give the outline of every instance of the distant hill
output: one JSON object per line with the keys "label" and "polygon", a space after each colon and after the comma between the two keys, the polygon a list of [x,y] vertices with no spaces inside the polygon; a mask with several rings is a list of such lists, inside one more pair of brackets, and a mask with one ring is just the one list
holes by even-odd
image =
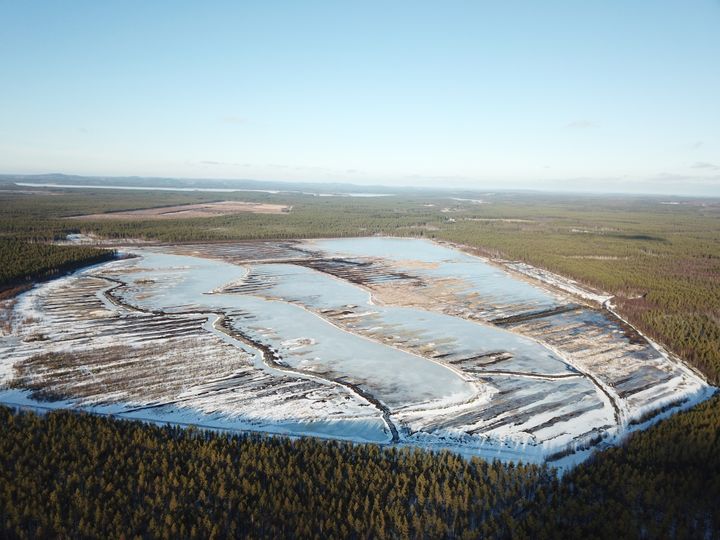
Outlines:
{"label": "distant hill", "polygon": [[70,175],[59,173],[32,175],[0,175],[0,180],[9,182],[51,183],[61,185],[112,185],[132,187],[195,188],[268,190],[279,191],[295,191],[317,193],[366,193],[391,194],[401,191],[409,192],[416,191],[428,191],[422,189],[405,187],[401,188],[376,185],[361,185],[342,183],[302,183],[278,181],[264,181],[248,179],[192,179],[161,177],[135,177],[88,176]]}

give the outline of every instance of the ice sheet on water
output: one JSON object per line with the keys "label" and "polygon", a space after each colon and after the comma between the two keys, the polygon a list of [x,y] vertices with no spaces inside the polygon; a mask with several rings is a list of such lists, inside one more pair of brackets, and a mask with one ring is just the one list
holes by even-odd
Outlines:
{"label": "ice sheet on water", "polygon": [[[371,391],[376,398],[390,406],[434,402],[443,403],[465,401],[477,395],[477,386],[466,381],[453,371],[428,360],[375,342],[343,330],[302,307],[279,300],[273,300],[242,294],[211,293],[247,274],[245,269],[226,262],[138,250],[144,259],[132,262],[135,271],[120,275],[121,279],[134,282],[134,286],[124,293],[126,299],[132,304],[145,309],[175,312],[191,309],[206,311],[220,311],[226,314],[234,327],[280,352],[283,361],[292,367],[311,373],[322,373],[332,378],[344,378]],[[319,275],[322,282],[318,290],[325,286],[336,291],[342,288],[331,277]],[[306,290],[306,285],[300,280],[288,280],[286,286]],[[287,340],[308,340],[306,347],[287,346]],[[367,293],[357,291],[367,300]]]}
{"label": "ice sheet on water", "polygon": [[[428,240],[384,237],[333,239],[308,241],[308,245],[322,252],[329,257],[351,257],[364,258],[373,257],[393,261],[400,267],[404,267],[413,273],[422,276],[461,280],[467,284],[469,289],[491,302],[498,303],[514,303],[531,305],[538,309],[547,309],[558,305],[558,298],[545,290],[514,277],[507,272],[480,259],[457,250],[437,244]],[[412,261],[422,263],[421,265],[411,265]]]}
{"label": "ice sheet on water", "polygon": [[353,284],[304,267],[286,264],[272,264],[253,267],[252,273],[260,276],[267,286],[257,293],[276,299],[296,302],[310,309],[322,313],[330,310],[346,312],[345,320],[349,319],[351,314],[360,313],[363,317],[352,317],[353,330],[371,334],[384,341],[390,341],[394,336],[398,346],[403,341],[420,344],[440,343],[445,344],[438,352],[447,360],[454,360],[501,351],[508,351],[514,357],[503,364],[503,369],[551,374],[569,372],[569,367],[557,355],[537,342],[523,336],[491,325],[478,323],[440,313],[411,308],[373,304],[367,291]]}

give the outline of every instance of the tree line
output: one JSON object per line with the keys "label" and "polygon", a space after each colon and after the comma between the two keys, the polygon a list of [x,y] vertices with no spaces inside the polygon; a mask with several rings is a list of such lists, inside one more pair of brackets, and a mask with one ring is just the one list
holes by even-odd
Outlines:
{"label": "tree line", "polygon": [[87,265],[109,260],[115,255],[114,251],[85,246],[67,246],[0,238],[0,291],[34,280],[43,280]]}

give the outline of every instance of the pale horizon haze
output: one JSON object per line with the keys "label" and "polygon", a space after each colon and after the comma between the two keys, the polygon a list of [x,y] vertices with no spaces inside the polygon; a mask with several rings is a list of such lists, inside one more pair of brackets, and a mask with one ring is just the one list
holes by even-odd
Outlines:
{"label": "pale horizon haze", "polygon": [[0,2],[0,174],[66,173],[83,175],[275,180],[479,189],[524,189],[720,196],[720,0],[492,2],[328,2],[211,2],[157,1]]}

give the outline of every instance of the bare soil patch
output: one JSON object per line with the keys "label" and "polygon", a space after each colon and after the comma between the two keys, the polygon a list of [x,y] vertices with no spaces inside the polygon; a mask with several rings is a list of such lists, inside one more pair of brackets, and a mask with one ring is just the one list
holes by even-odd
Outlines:
{"label": "bare soil patch", "polygon": [[153,220],[213,217],[247,212],[262,214],[278,214],[287,213],[291,210],[290,206],[275,204],[246,202],[240,201],[222,201],[218,202],[159,207],[144,209],[73,216],[68,219],[97,220],[134,220],[138,219]]}

